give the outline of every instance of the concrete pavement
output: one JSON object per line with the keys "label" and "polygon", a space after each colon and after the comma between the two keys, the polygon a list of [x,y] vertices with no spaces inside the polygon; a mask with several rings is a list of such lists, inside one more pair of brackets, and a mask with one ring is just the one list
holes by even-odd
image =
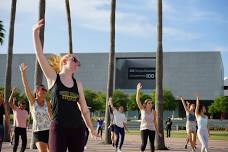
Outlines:
{"label": "concrete pavement", "polygon": [[[167,147],[169,148],[169,152],[184,152],[191,151],[190,146],[188,146],[188,150],[184,149],[185,139],[183,138],[165,138],[165,142]],[[113,152],[116,150],[110,145],[105,145],[102,140],[94,140],[90,139],[88,142],[86,151],[84,152]],[[140,142],[140,136],[138,135],[130,135],[126,134],[126,136],[124,144],[122,150],[122,152],[139,152]],[[217,140],[209,140],[209,151],[212,152],[228,152],[228,143],[227,141]],[[10,146],[8,142],[4,142],[2,148],[2,152],[12,152],[12,148],[13,146],[11,144]],[[29,147],[30,139],[31,135],[31,131],[29,131],[28,134],[28,146],[26,147]],[[197,140],[197,148],[196,152],[200,152],[200,144]],[[34,150],[26,149],[26,152],[34,152],[38,150]],[[149,144],[148,144],[146,152],[150,152],[149,148]],[[165,152],[165,150],[156,150],[159,152]],[[18,152],[20,148],[21,147],[18,147]]]}

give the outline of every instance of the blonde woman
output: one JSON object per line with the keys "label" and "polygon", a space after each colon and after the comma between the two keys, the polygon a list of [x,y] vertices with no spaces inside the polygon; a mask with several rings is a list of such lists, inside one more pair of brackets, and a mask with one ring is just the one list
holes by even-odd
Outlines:
{"label": "blonde woman", "polygon": [[195,114],[195,104],[192,104],[186,105],[185,101],[183,97],[179,97],[181,100],[186,113],[186,130],[189,141],[191,145],[192,151],[193,152],[195,152],[196,146],[196,123],[197,125]]}
{"label": "blonde woman", "polygon": [[29,87],[28,82],[26,76],[26,71],[27,67],[24,63],[20,65],[20,69],[21,73],[22,81],[25,93],[28,99],[29,103],[30,110],[33,120],[33,132],[34,142],[39,152],[48,152],[48,148],[49,130],[50,125],[51,107],[50,102],[47,102],[45,99],[45,95],[47,91],[43,84],[36,87],[35,95],[34,95]]}
{"label": "blonde woman", "polygon": [[200,105],[199,101],[199,97],[197,94],[196,99],[196,108],[195,113],[197,121],[198,128],[197,132],[198,138],[201,144],[201,152],[208,152],[208,138],[209,134],[208,123],[208,117],[205,115],[206,111],[206,107],[204,105]]}
{"label": "blonde woman", "polygon": [[141,122],[140,126],[141,136],[142,143],[141,144],[141,152],[144,152],[147,144],[148,137],[149,137],[151,149],[151,152],[154,152],[155,150],[154,142],[155,138],[155,133],[156,131],[161,138],[162,135],[158,130],[157,120],[156,111],[152,109],[152,103],[151,99],[146,99],[143,104],[141,103],[140,98],[140,92],[142,88],[141,82],[137,84],[136,100],[139,110],[140,108],[141,114]]}
{"label": "blonde woman", "polygon": [[[44,24],[44,20],[42,19],[35,24],[33,28],[33,40],[37,59],[46,78],[49,90],[51,95],[52,115],[52,119],[49,132],[49,148],[51,152],[64,152],[68,149],[69,152],[84,152],[85,130],[84,123],[82,117],[84,118],[86,124],[90,131],[92,135],[97,136],[95,130],[92,125],[89,112],[84,95],[82,83],[77,81],[73,78],[73,74],[77,72],[80,64],[77,58],[72,54],[67,54],[61,57],[59,63],[52,65],[57,65],[57,68],[52,68],[44,55],[39,37],[40,28],[42,28]],[[58,71],[53,70],[57,69]]]}

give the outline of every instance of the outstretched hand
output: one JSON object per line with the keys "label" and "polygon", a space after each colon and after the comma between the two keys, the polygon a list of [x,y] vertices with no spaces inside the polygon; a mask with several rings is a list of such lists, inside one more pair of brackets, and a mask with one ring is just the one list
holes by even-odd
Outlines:
{"label": "outstretched hand", "polygon": [[40,28],[44,26],[44,19],[39,20],[33,27],[33,30],[34,32],[37,31],[39,32]]}
{"label": "outstretched hand", "polygon": [[137,91],[141,90],[142,88],[142,86],[140,82],[137,84]]}
{"label": "outstretched hand", "polygon": [[93,139],[97,139],[97,138],[101,137],[101,136],[97,134],[95,130],[93,130],[95,129],[91,130],[91,135]]}
{"label": "outstretched hand", "polygon": [[26,71],[27,69],[27,64],[26,66],[23,62],[19,67],[19,68],[22,73]]}

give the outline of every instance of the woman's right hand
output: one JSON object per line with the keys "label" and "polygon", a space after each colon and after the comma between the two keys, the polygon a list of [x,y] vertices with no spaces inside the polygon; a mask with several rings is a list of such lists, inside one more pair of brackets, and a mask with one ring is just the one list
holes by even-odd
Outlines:
{"label": "woman's right hand", "polygon": [[41,27],[45,26],[44,25],[44,19],[42,19],[38,21],[33,27],[33,32],[39,32]]}
{"label": "woman's right hand", "polygon": [[137,86],[137,91],[141,90],[142,88],[142,87],[141,83],[138,83]]}
{"label": "woman's right hand", "polygon": [[27,66],[27,64],[26,66],[23,62],[19,67],[21,72],[23,73],[26,72]]}

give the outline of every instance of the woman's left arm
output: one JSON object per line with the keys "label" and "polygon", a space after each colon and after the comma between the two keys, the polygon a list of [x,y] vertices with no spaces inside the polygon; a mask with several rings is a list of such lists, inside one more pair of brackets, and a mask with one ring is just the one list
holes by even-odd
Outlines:
{"label": "woman's left arm", "polygon": [[80,83],[82,82],[77,81],[77,83],[79,94],[79,108],[81,111],[83,117],[85,121],[86,125],[89,129],[93,136],[97,136],[95,129],[94,129],[91,121],[90,114],[85,98],[82,84]]}

